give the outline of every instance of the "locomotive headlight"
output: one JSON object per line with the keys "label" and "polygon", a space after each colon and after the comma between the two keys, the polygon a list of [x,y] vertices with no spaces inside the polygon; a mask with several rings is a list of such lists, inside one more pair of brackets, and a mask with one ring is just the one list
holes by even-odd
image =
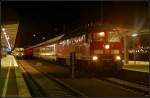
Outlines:
{"label": "locomotive headlight", "polygon": [[121,57],[120,56],[116,56],[116,60],[121,60]]}
{"label": "locomotive headlight", "polygon": [[106,46],[105,44],[105,49],[109,49],[110,47],[111,46],[107,44]]}
{"label": "locomotive headlight", "polygon": [[92,59],[94,61],[98,60],[98,57],[97,56],[93,56]]}
{"label": "locomotive headlight", "polygon": [[105,35],[105,33],[103,32],[99,32],[99,35],[102,37],[106,36]]}

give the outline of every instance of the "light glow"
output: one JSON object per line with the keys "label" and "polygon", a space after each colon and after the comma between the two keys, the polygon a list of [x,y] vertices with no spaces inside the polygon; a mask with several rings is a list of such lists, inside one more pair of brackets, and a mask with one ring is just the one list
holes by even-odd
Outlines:
{"label": "light glow", "polygon": [[95,61],[99,59],[98,58],[97,56],[93,56],[93,58],[91,58]]}
{"label": "light glow", "polygon": [[54,53],[40,53],[40,55],[54,55]]}
{"label": "light glow", "polygon": [[136,37],[138,34],[134,33],[133,35],[132,33],[132,37]]}
{"label": "light glow", "polygon": [[121,60],[121,57],[120,56],[116,56],[116,60]]}
{"label": "light glow", "polygon": [[3,33],[6,35],[6,32]]}
{"label": "light glow", "polygon": [[5,30],[5,28],[2,28],[3,33]]}
{"label": "light glow", "polygon": [[105,36],[105,33],[104,32],[100,32],[99,34],[101,37]]}
{"label": "light glow", "polygon": [[110,45],[105,45],[105,49],[109,49],[110,47]]}

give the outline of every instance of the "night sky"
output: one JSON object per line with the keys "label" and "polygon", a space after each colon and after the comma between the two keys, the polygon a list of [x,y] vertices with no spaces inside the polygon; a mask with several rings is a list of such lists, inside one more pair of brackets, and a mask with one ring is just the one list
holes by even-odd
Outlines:
{"label": "night sky", "polygon": [[[129,26],[135,26],[142,22],[144,23],[142,24],[147,26],[148,16],[148,2],[135,2],[137,1],[129,2],[100,2],[88,1],[80,2],[82,1],[77,2],[58,1],[54,2],[54,1],[45,2],[39,1],[41,2],[16,2],[12,1],[14,2],[2,2],[2,23],[5,22],[9,22],[10,18],[9,14],[14,12],[18,15],[16,17],[14,14],[13,18],[19,20],[20,24],[16,41],[16,47],[25,47],[30,46],[49,39],[59,35],[65,32],[68,32],[80,26],[81,25],[87,24],[91,22],[102,22],[107,24],[111,24]],[[36,37],[33,36],[33,34],[36,34]],[[45,37],[45,39],[41,38]]]}

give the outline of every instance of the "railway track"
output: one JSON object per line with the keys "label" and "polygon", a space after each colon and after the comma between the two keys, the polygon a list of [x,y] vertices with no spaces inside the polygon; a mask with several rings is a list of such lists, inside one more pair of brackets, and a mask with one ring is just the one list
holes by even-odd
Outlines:
{"label": "railway track", "polygon": [[109,78],[100,79],[100,80],[112,83],[113,84],[118,85],[127,89],[141,93],[143,93],[146,97],[148,95],[149,91],[149,90],[148,86],[143,85],[131,82],[123,80],[121,80],[117,78],[113,77],[109,77]]}
{"label": "railway track", "polygon": [[85,95],[72,88],[68,86],[67,86],[49,74],[44,73],[39,71],[32,67],[28,65],[25,65],[18,61],[19,66],[20,65],[22,66],[20,66],[24,76],[25,80],[26,81],[29,88],[32,96],[35,97],[40,97],[42,96],[47,97],[51,96],[49,97],[75,97],[73,96],[80,97],[85,96]]}
{"label": "railway track", "polygon": [[[148,96],[149,90],[149,89],[147,85],[142,85],[140,82],[139,84],[127,81],[119,79],[119,78],[112,77],[106,78],[106,77],[102,79],[97,79],[101,81],[102,81],[116,85],[120,86],[128,90],[138,92],[144,95],[144,96]],[[50,77],[55,80],[57,80],[57,78],[53,77],[54,76],[50,74],[52,73],[47,73],[48,75],[48,77]],[[63,82],[62,83],[63,85]]]}
{"label": "railway track", "polygon": [[32,78],[30,74],[22,67],[20,65],[20,68],[22,72],[24,78],[26,82],[32,96],[32,97],[36,97],[39,96],[37,97],[47,96],[43,91],[36,81]]}
{"label": "railway track", "polygon": [[[108,84],[116,85],[116,86],[119,86],[124,89],[123,90],[127,91],[128,92],[129,91],[129,92],[136,92],[135,95],[136,93],[139,93],[139,95],[142,95],[142,96],[148,96],[148,86],[142,85],[141,84],[138,84],[136,82],[134,83],[135,82],[125,81],[125,80],[122,80],[120,78],[117,78],[117,77],[105,77],[103,78],[101,77],[101,78],[97,78],[96,76],[95,79],[98,79],[95,81],[100,80],[100,81],[104,81],[102,82],[103,83],[103,82],[109,83]],[[35,67],[36,70],[38,70],[38,72],[35,72],[36,74],[38,73],[44,75],[44,77],[48,78],[49,79],[57,84],[57,85],[60,85],[62,88],[64,88],[65,90],[68,90],[64,92],[68,92],[69,91],[70,92],[71,91],[71,94],[70,93],[68,95],[59,95],[59,96],[86,96],[85,95],[81,93],[77,90],[76,89],[72,89],[76,87],[73,87],[72,85],[69,86],[69,84],[66,85],[66,83],[64,81],[62,82],[61,79],[56,78],[55,75],[50,72],[47,72],[48,71],[42,70],[42,66],[38,66],[38,69],[36,68],[36,66],[33,66],[31,65],[30,67],[32,66],[32,68],[31,68],[33,72],[33,69],[32,69],[33,67]],[[47,95],[47,93],[45,93],[44,89],[42,87],[39,87],[39,90],[41,90],[41,95],[38,95],[38,96],[51,96],[51,95]],[[44,81],[38,83],[36,79],[32,79],[35,80],[37,83],[34,83],[35,84],[41,85],[40,83],[42,83]],[[52,96],[57,96],[58,94],[55,95],[52,95]],[[39,67],[41,67],[40,69]],[[42,92],[44,92],[43,94]],[[85,93],[84,91],[83,93]],[[25,67],[25,66],[22,66]],[[31,76],[34,77],[34,76]],[[45,89],[45,90],[47,90]],[[74,92],[72,93],[72,92]],[[25,69],[25,68],[24,68]],[[50,83],[50,82],[49,82]],[[100,82],[101,83],[101,82]],[[64,83],[65,83],[65,84]],[[33,90],[32,90],[33,91]],[[40,92],[40,91],[39,92]],[[81,91],[82,92],[82,91]],[[34,94],[33,94],[34,95]],[[86,95],[87,95],[87,94]]]}

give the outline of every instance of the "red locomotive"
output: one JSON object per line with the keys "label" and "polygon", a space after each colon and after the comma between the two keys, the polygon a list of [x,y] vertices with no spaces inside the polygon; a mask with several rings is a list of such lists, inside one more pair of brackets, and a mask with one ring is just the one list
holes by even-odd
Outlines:
{"label": "red locomotive", "polygon": [[34,48],[33,49],[33,55],[34,57],[43,58],[43,59],[55,61],[65,65],[70,65],[70,55],[71,53],[75,53],[76,57],[76,64],[75,66],[80,69],[91,70],[101,71],[102,70],[110,70],[114,69],[118,70],[122,68],[123,63],[122,62],[122,40],[120,36],[120,32],[117,31],[112,29],[90,28],[91,29],[86,29],[78,31],[78,33],[72,33],[60,36],[59,36],[55,38],[39,44],[28,49]]}

